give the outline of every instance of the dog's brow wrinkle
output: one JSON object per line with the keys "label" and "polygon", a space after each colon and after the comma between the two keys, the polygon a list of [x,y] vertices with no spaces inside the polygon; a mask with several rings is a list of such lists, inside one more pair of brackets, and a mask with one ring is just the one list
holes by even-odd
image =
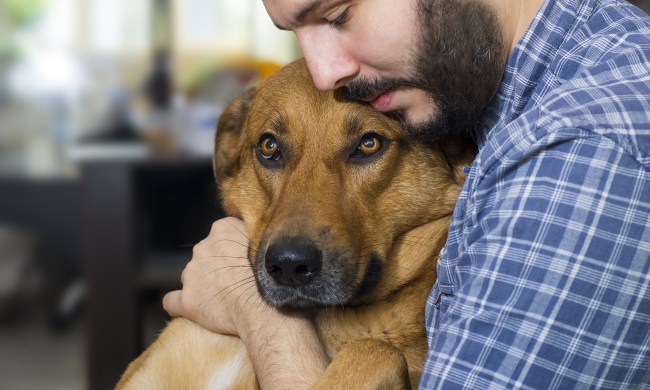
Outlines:
{"label": "dog's brow wrinkle", "polygon": [[265,102],[276,112],[278,116],[273,120],[272,125],[276,131],[280,133],[284,133],[285,131],[284,122],[285,124],[285,117],[267,98],[263,97],[260,98]]}
{"label": "dog's brow wrinkle", "polygon": [[347,118],[346,123],[346,128],[349,136],[354,136],[358,134],[362,127],[362,119],[355,115],[353,117],[352,115]]}
{"label": "dog's brow wrinkle", "polygon": [[282,134],[286,133],[285,120],[284,116],[280,115],[282,116],[276,118],[271,122],[271,126],[277,133]]}

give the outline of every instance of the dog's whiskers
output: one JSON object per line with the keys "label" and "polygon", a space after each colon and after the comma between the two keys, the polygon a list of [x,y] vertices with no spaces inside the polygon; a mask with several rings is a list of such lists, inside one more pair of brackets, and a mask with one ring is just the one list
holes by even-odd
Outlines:
{"label": "dog's whiskers", "polygon": [[223,292],[227,290],[229,290],[229,291],[226,295],[226,297],[231,292],[235,290],[239,287],[251,282],[252,280],[254,283],[254,276],[250,276],[229,285],[225,287],[216,293],[206,302],[201,306],[204,308],[209,304],[219,295]]}
{"label": "dog's whiskers", "polygon": [[[249,247],[248,243],[245,243],[240,241],[228,239],[219,239],[210,243],[209,247],[211,247],[217,244],[224,242],[231,242],[242,246],[247,248]],[[249,242],[250,244],[250,239]]]}
{"label": "dog's whiskers", "polygon": [[[236,286],[235,287],[233,283],[233,288],[228,292],[226,294],[224,297],[224,298],[228,296],[230,293],[234,292],[237,288],[245,285],[251,282],[252,281],[254,281],[254,277],[252,276],[241,281],[236,283],[238,285]],[[253,286],[255,285],[254,283]]]}
{"label": "dog's whiskers", "polygon": [[206,273],[206,275],[209,275],[215,272],[226,269],[239,268],[252,268],[252,266],[248,265],[231,265],[229,266],[225,266],[214,269],[213,270]]}
{"label": "dog's whiskers", "polygon": [[241,295],[242,295],[245,293],[250,291],[249,295],[248,296],[244,302],[244,306],[248,305],[248,303],[250,299],[258,294],[258,290],[256,288],[251,291],[252,287],[253,288],[257,286],[254,284],[250,286],[245,290],[243,291]]}

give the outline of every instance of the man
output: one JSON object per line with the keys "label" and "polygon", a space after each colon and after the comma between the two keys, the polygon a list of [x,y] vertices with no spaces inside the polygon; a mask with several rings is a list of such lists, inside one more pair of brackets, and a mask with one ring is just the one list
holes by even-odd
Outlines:
{"label": "man", "polygon": [[[429,353],[420,385],[425,388],[646,388],[650,380],[650,18],[625,2],[612,0],[394,0],[264,0],[268,13],[278,27],[295,31],[318,89],[346,88],[349,98],[368,101],[375,109],[400,118],[406,129],[417,136],[435,138],[453,133],[473,134],[479,145],[479,152],[457,204],[446,247],[440,255],[437,280],[426,307]],[[171,315],[184,315],[215,331],[239,334],[250,350],[263,387],[308,387],[326,367],[329,360],[308,320],[288,316],[261,303],[240,302],[235,292],[214,303],[216,292],[252,274],[245,266],[246,248],[241,243],[242,223],[234,218],[216,222],[208,238],[195,247],[194,257],[183,274],[183,290],[166,295],[163,305]],[[209,273],[216,263],[229,271]]]}

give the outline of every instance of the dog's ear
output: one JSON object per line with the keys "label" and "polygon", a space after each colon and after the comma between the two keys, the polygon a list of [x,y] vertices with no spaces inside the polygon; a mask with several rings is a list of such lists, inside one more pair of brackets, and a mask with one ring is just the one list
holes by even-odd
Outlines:
{"label": "dog's ear", "polygon": [[475,143],[469,139],[461,136],[451,136],[440,141],[440,147],[448,162],[452,170],[453,176],[455,180],[458,184],[462,184],[465,180],[466,176],[464,172],[464,167],[472,164],[477,152],[477,147]]}
{"label": "dog's ear", "polygon": [[223,179],[234,176],[239,170],[240,137],[246,120],[251,102],[255,92],[255,87],[253,87],[243,93],[229,104],[221,115],[217,124],[213,164],[215,177],[218,184],[222,183]]}

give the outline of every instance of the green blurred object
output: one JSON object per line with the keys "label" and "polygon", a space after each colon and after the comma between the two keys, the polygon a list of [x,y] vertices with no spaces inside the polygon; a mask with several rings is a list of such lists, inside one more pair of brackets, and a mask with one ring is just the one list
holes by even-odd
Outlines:
{"label": "green blurred object", "polygon": [[14,41],[14,36],[17,31],[28,26],[40,16],[49,3],[49,0],[0,0],[0,65],[5,64],[18,57],[20,51]]}
{"label": "green blurred object", "polygon": [[49,2],[49,0],[0,0],[0,15],[4,15],[9,19],[9,23],[15,27],[21,27],[29,23],[34,20],[34,18],[38,17],[45,7]]}

